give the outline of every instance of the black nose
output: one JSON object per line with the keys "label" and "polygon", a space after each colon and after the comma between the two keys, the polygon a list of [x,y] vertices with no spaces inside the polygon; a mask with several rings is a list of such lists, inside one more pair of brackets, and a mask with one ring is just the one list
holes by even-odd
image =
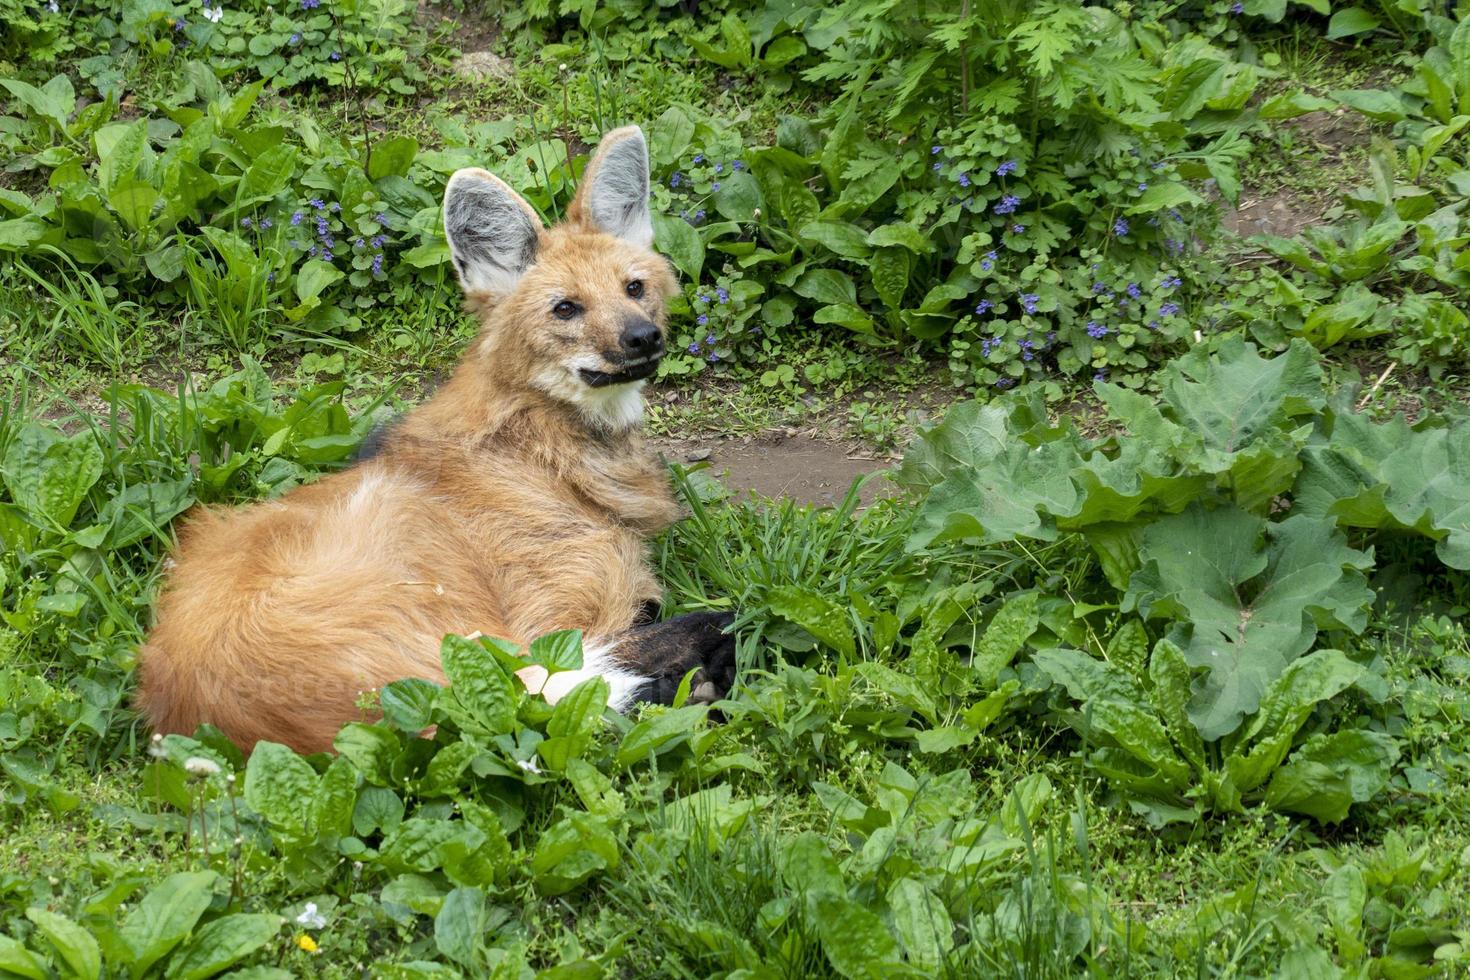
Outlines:
{"label": "black nose", "polygon": [[626,353],[634,357],[650,356],[661,351],[662,345],[662,338],[657,326],[649,320],[627,324],[620,337],[621,346]]}

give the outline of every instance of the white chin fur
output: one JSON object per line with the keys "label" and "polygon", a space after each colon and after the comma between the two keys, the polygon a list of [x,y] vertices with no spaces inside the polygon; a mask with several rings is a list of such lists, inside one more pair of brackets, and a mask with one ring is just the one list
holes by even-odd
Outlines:
{"label": "white chin fur", "polygon": [[644,380],[595,388],[587,384],[579,375],[579,370],[602,370],[603,366],[597,358],[577,359],[569,364],[545,369],[536,378],[536,386],[553,397],[573,406],[592,424],[616,430],[628,429],[639,424],[643,421],[644,403],[641,392]]}

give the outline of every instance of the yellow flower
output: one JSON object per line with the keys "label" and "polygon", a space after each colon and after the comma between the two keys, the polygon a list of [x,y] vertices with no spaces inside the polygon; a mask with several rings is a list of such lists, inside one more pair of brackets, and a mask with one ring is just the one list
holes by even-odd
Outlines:
{"label": "yellow flower", "polygon": [[320,951],[318,945],[309,935],[303,933],[297,937],[297,944],[300,949],[306,952],[313,953]]}

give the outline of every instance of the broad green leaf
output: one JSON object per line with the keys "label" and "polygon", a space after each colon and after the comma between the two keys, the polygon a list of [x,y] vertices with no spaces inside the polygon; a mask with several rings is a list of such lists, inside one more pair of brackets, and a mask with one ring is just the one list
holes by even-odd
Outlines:
{"label": "broad green leaf", "polygon": [[820,324],[836,324],[860,334],[875,335],[876,329],[873,319],[859,307],[845,304],[824,306],[813,313],[813,321]]}
{"label": "broad green leaf", "polygon": [[410,136],[397,136],[385,139],[373,146],[368,169],[368,177],[375,181],[385,177],[407,175],[418,151],[418,142]]}
{"label": "broad green leaf", "polygon": [[490,919],[483,890],[476,887],[461,887],[453,890],[446,895],[434,921],[434,934],[435,944],[441,954],[469,969],[474,969],[478,963],[479,949],[488,939]]}
{"label": "broad green leaf", "polygon": [[295,171],[297,148],[282,145],[278,145],[262,153],[253,160],[239,182],[233,210],[239,211],[270,200],[285,189]]}
{"label": "broad green leaf", "polygon": [[841,257],[856,260],[864,259],[870,254],[871,248],[867,243],[867,236],[858,226],[844,222],[832,221],[814,221],[802,226],[797,233],[799,238],[806,242],[820,245]]}
{"label": "broad green leaf", "polygon": [[620,861],[619,843],[604,819],[587,813],[571,812],[550,827],[538,838],[530,866],[537,890],[542,894],[552,896],[565,894],[600,872],[617,869]]}
{"label": "broad green leaf", "polygon": [[1199,203],[1201,198],[1183,183],[1175,182],[1152,183],[1147,190],[1125,210],[1130,214],[1149,214]]}
{"label": "broad green leaf", "polygon": [[546,725],[546,739],[537,745],[537,751],[550,770],[562,771],[572,759],[581,757],[585,753],[608,702],[609,686],[603,678],[595,676],[581,682],[557,702]]}
{"label": "broad green leaf", "polygon": [[96,940],[86,929],[64,916],[38,907],[30,907],[25,913],[38,930],[51,944],[74,975],[82,980],[99,980],[102,968],[101,950]]}
{"label": "broad green leaf", "polygon": [[344,726],[333,740],[333,748],[352,763],[368,782],[377,785],[386,785],[393,781],[390,771],[393,762],[401,752],[402,746],[399,736],[385,727],[354,722]]}
{"label": "broad green leaf", "polygon": [[910,449],[894,479],[910,488],[927,491],[909,545],[917,548],[944,541],[973,538],[985,544],[1027,537],[1051,540],[1057,536],[1055,515],[1073,515],[1079,504],[1078,493],[1068,474],[1079,458],[1074,440],[1060,437],[1033,446],[1013,433],[1003,406],[970,401],[953,407],[939,426],[926,430]]}
{"label": "broad green leaf", "polygon": [[685,106],[676,104],[668,107],[649,128],[648,139],[650,160],[655,168],[670,166],[677,162],[689,147],[696,131],[696,121],[690,109]]}
{"label": "broad green leaf", "polygon": [[421,679],[406,679],[388,684],[381,689],[379,703],[385,720],[404,733],[412,735],[423,731],[431,722],[433,709],[442,687],[429,681]]}
{"label": "broad green leaf", "polygon": [[1142,705],[1148,699],[1137,678],[1113,665],[1076,650],[1065,648],[1051,648],[1035,653],[1031,660],[1056,682],[1062,684],[1073,698],[1079,701],[1111,700]]}
{"label": "broad green leaf", "polygon": [[343,278],[344,273],[333,265],[312,258],[301,265],[296,274],[295,289],[298,299],[303,303],[309,303],[318,299],[327,288]]}
{"label": "broad green leaf", "polygon": [[1191,676],[1189,667],[1180,649],[1166,638],[1155,645],[1149,664],[1150,689],[1151,702],[1172,740],[1187,760],[1198,770],[1206,769],[1204,748],[1197,730],[1188,715],[1188,706],[1191,696]]}
{"label": "broad green leaf", "polygon": [[857,302],[857,289],[850,276],[836,269],[823,267],[808,270],[796,281],[792,288],[797,295],[828,305],[851,305]]}
{"label": "broad green leaf", "polygon": [[1332,90],[1329,95],[1343,104],[1378,122],[1397,122],[1406,118],[1407,113],[1398,95],[1393,92],[1381,89],[1368,89],[1364,90]]}
{"label": "broad green leaf", "polygon": [[993,689],[998,682],[1000,671],[1008,666],[1037,627],[1039,620],[1037,609],[1038,594],[1032,592],[1013,597],[1005,602],[989,623],[984,634],[976,644],[972,654],[971,665],[983,689]]}
{"label": "broad green leaf", "polygon": [[884,304],[890,311],[899,311],[903,305],[903,299],[908,287],[913,260],[911,254],[903,248],[893,247],[877,248],[870,261],[869,268],[870,279]]}
{"label": "broad green leaf", "polygon": [[637,763],[677,741],[682,742],[696,729],[708,712],[704,706],[693,705],[665,710],[653,716],[640,720],[625,736],[618,750],[616,764],[620,767],[626,767]]}
{"label": "broad green leaf", "polygon": [[940,898],[916,879],[907,877],[896,880],[889,888],[886,895],[889,911],[908,963],[925,970],[938,972],[946,956],[954,946],[954,927],[946,905]]}
{"label": "broad green leaf", "polygon": [[690,282],[698,282],[705,256],[704,244],[695,228],[681,218],[656,213],[652,216],[655,232],[655,242],[657,249],[669,259]]}
{"label": "broad green leaf", "polygon": [[264,946],[278,934],[284,921],[280,916],[265,914],[231,914],[214,920],[201,927],[170,961],[166,977],[170,980],[201,980],[213,976],[234,965]]}
{"label": "broad green leaf", "polygon": [[811,590],[798,586],[780,586],[768,590],[767,601],[772,612],[807,631],[820,642],[848,657],[856,655],[856,645],[847,608]]}
{"label": "broad green leaf", "polygon": [[1329,21],[1326,35],[1329,40],[1335,40],[1375,30],[1380,24],[1379,19],[1370,12],[1357,5],[1336,10]]}
{"label": "broad green leaf", "polygon": [[1311,737],[1274,775],[1265,795],[1264,804],[1274,809],[1305,814],[1325,823],[1337,823],[1346,818],[1351,804],[1368,801],[1388,786],[1392,765],[1398,760],[1399,751],[1393,737],[1387,733],[1358,730],[1347,730]]}
{"label": "broad green leaf", "polygon": [[1332,518],[1347,526],[1412,530],[1436,540],[1439,559],[1452,568],[1470,570],[1470,425],[1414,430],[1400,417],[1380,425],[1345,408],[1328,413],[1332,437],[1307,447],[1303,472],[1295,491],[1295,511]]}
{"label": "broad green leaf", "polygon": [[879,916],[843,895],[830,891],[807,893],[805,907],[807,919],[816,932],[827,959],[837,973],[846,978],[879,978],[892,975],[891,971],[900,965],[900,951],[897,943]]}
{"label": "broad green leaf", "polygon": [[753,219],[755,210],[764,206],[764,201],[757,179],[749,171],[738,171],[721,178],[720,187],[713,195],[713,202],[716,209],[722,216],[731,221],[748,222]]}
{"label": "broad green leaf", "polygon": [[1188,713],[1204,740],[1215,740],[1237,729],[1243,717],[1255,712],[1267,687],[1313,644],[1319,628],[1342,628],[1361,633],[1372,598],[1362,572],[1371,566],[1371,556],[1351,548],[1331,522],[1299,514],[1277,524],[1230,507],[1210,511],[1196,504],[1181,514],[1159,519],[1143,531],[1142,566],[1132,577],[1122,605],[1124,611],[1138,610],[1147,617],[1177,620],[1189,626],[1183,654],[1191,667],[1207,669],[1196,682]]}
{"label": "broad green leaf", "polygon": [[294,835],[303,835],[307,829],[312,803],[316,795],[319,778],[308,763],[286,746],[266,741],[257,743],[247,764],[245,794],[246,802],[273,826]]}
{"label": "broad green leaf", "polygon": [[441,663],[451,686],[440,698],[441,705],[466,729],[494,735],[510,732],[515,724],[516,698],[513,686],[505,671],[490,651],[482,643],[451,635],[445,637],[441,646]]}
{"label": "broad green leaf", "polygon": [[198,920],[211,904],[218,875],[211,871],[174,874],[149,891],[122,924],[118,934],[130,955],[129,968],[134,978],[139,977],[189,935]]}
{"label": "broad green leaf", "polygon": [[527,651],[526,662],[545,667],[551,672],[580,669],[583,665],[583,638],[581,630],[562,630],[543,635],[532,640]]}
{"label": "broad green leaf", "polygon": [[1321,650],[1297,660],[1270,687],[1262,698],[1259,711],[1243,734],[1242,745],[1249,745],[1249,749],[1237,748],[1225,761],[1233,782],[1241,792],[1249,792],[1264,783],[1285,757],[1297,732],[1318,703],[1330,699],[1354,684],[1366,671],[1337,650]]}
{"label": "broad green leaf", "polygon": [[440,868],[457,844],[474,849],[485,842],[484,834],[466,822],[424,818],[413,818],[405,821],[385,839],[380,849],[380,862],[389,869],[400,872],[408,871],[427,872]]}
{"label": "broad green leaf", "polygon": [[13,502],[36,519],[49,522],[58,529],[69,527],[83,499],[102,474],[104,466],[103,453],[92,433],[86,429],[67,439],[39,422],[28,422],[12,437],[0,467],[0,471]]}
{"label": "broad green leaf", "polygon": [[11,937],[0,934],[0,972],[7,972],[31,980],[48,980],[48,974],[41,960],[28,950],[19,942]]}
{"label": "broad green leaf", "polygon": [[347,757],[341,756],[334,760],[322,775],[313,802],[311,823],[321,837],[347,837],[352,831],[352,816],[357,797],[358,770]]}
{"label": "broad green leaf", "polygon": [[133,231],[141,231],[150,225],[155,209],[161,198],[160,194],[150,183],[128,176],[119,179],[108,192],[108,202],[121,220]]}
{"label": "broad green leaf", "polygon": [[99,161],[98,172],[98,183],[103,192],[110,194],[124,178],[132,177],[143,161],[147,148],[147,119],[138,119],[129,123],[117,122],[103,127],[92,134]]}
{"label": "broad green leaf", "polygon": [[117,549],[137,542],[151,535],[166,533],[169,522],[192,505],[194,499],[191,493],[192,481],[188,478],[131,485],[103,506],[96,521],[108,528],[107,547]]}

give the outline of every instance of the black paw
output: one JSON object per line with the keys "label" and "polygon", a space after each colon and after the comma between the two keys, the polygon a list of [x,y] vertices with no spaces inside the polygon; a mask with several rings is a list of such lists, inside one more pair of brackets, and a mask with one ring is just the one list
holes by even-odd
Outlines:
{"label": "black paw", "polygon": [[725,632],[734,621],[734,614],[726,612],[703,612],[683,615],[636,630],[627,643],[638,670],[651,677],[638,699],[664,704],[672,702],[685,675],[691,670],[697,671],[691,679],[689,703],[711,703],[724,697],[734,682],[736,672],[735,635]]}

